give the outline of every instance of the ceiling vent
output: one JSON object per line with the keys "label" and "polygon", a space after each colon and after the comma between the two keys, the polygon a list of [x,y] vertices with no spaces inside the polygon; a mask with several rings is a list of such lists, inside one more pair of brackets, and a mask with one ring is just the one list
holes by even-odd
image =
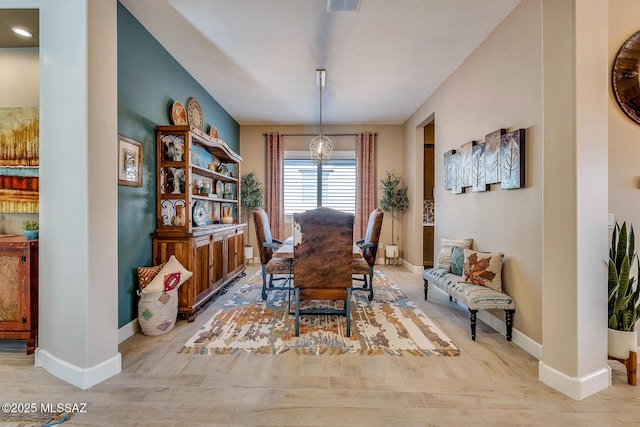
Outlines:
{"label": "ceiling vent", "polygon": [[357,12],[359,7],[360,0],[327,0],[327,12]]}

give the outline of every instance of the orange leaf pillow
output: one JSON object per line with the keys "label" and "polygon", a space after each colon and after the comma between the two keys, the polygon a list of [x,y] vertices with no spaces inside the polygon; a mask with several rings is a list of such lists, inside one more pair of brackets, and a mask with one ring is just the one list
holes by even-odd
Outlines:
{"label": "orange leaf pillow", "polygon": [[483,286],[502,292],[502,287],[501,272],[504,255],[501,253],[494,253],[480,252],[468,249],[464,249],[463,281]]}

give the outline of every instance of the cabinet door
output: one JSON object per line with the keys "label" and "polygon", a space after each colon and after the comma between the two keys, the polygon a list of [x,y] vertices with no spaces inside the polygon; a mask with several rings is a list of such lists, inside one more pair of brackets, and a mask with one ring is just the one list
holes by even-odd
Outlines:
{"label": "cabinet door", "polygon": [[191,286],[192,286],[196,296],[195,300],[196,302],[205,297],[210,289],[213,266],[213,254],[211,248],[211,236],[206,236],[195,241],[195,256],[194,273],[191,279]]}
{"label": "cabinet door", "polygon": [[240,227],[232,234],[227,235],[227,272],[228,276],[233,276],[244,267],[244,228]]}
{"label": "cabinet door", "polygon": [[210,245],[211,245],[212,262],[213,266],[211,270],[211,286],[216,289],[221,286],[224,280],[224,274],[223,239],[223,235],[214,235]]}
{"label": "cabinet door", "polygon": [[434,226],[423,226],[423,266],[429,268],[434,266]]}
{"label": "cabinet door", "polygon": [[0,276],[2,279],[0,286],[0,330],[9,331],[26,331],[30,330],[30,313],[29,284],[27,266],[28,250],[19,248],[11,249],[0,248]]}

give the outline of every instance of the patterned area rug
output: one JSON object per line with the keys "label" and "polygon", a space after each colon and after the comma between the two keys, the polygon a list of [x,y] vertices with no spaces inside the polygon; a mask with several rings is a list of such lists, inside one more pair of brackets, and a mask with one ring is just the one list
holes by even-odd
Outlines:
{"label": "patterned area rug", "polygon": [[[459,349],[414,303],[381,272],[377,271],[374,278],[375,301],[368,301],[366,292],[353,291],[351,303],[351,337],[346,337],[346,317],[335,315],[304,315],[300,317],[300,336],[296,337],[294,331],[295,316],[289,313],[288,291],[270,291],[266,301],[261,300],[261,278],[259,274],[249,279],[223,307],[211,317],[183,347],[181,353],[210,354],[225,354],[243,350],[252,353],[276,354],[291,350],[304,354],[340,354],[347,353],[400,355],[406,353],[417,355],[459,355]],[[293,291],[290,298],[293,305]]]}

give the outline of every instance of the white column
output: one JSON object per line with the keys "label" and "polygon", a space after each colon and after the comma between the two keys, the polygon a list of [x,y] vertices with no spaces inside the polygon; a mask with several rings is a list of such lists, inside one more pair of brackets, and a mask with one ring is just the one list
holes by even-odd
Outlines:
{"label": "white column", "polygon": [[543,352],[539,373],[540,380],[574,399],[582,399],[607,387],[611,380],[606,354],[607,278],[602,262],[608,255],[607,221],[608,181],[607,145],[609,72],[608,67],[608,1],[596,0],[565,1],[543,0],[544,151],[543,246]]}
{"label": "white column", "polygon": [[40,256],[39,347],[36,354],[36,365],[81,388],[88,388],[120,371],[121,365],[117,336],[117,179],[116,175],[117,119],[117,0],[45,0],[40,5],[41,118],[40,143]]}

